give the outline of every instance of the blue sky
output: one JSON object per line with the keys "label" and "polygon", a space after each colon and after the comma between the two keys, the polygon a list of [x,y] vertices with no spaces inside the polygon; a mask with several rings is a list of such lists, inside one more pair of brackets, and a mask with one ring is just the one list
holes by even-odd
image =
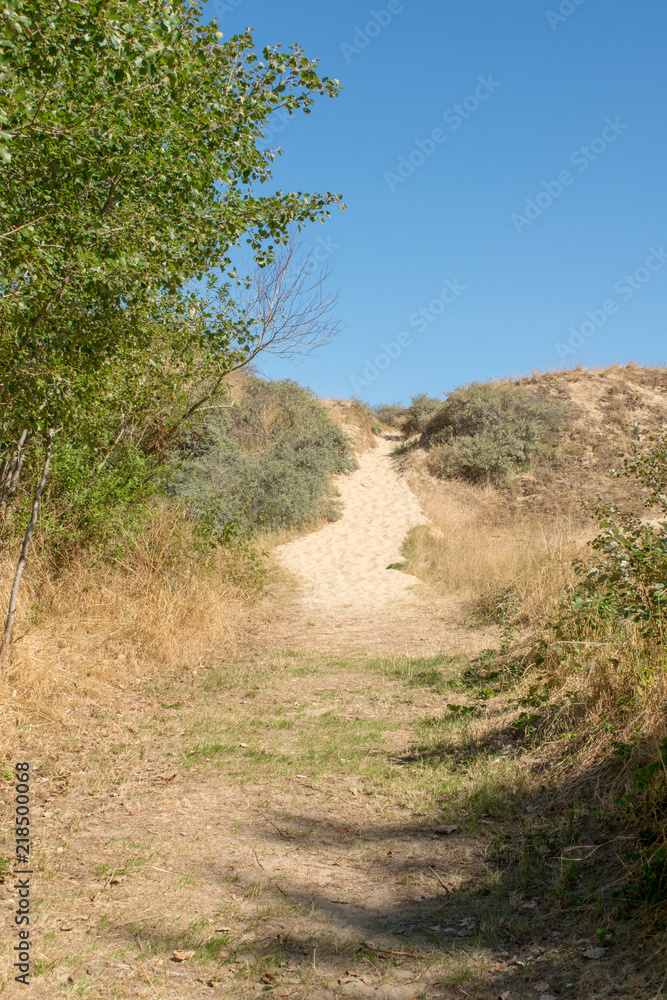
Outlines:
{"label": "blue sky", "polygon": [[337,340],[297,365],[270,359],[261,366],[270,377],[293,377],[322,396],[359,397],[371,403],[405,401],[421,391],[438,397],[462,383],[545,369],[633,361],[652,365],[667,359],[665,309],[667,302],[667,148],[664,38],[667,33],[667,6],[655,0],[632,4],[627,0],[429,0],[209,0],[204,18],[217,17],[225,37],[252,26],[258,45],[300,43],[344,89],[338,99],[318,98],[311,115],[294,117],[274,139],[285,150],[274,171],[275,189],[341,192],[348,209],[307,232],[308,241],[322,239],[330,252],[331,286],[341,292],[336,312],[347,326]]}

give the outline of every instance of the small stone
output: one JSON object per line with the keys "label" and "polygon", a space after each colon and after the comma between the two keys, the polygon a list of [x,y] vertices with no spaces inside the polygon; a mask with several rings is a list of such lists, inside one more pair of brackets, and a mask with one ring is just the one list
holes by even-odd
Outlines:
{"label": "small stone", "polygon": [[605,956],[607,952],[607,948],[597,947],[592,947],[583,952],[584,957],[590,960],[596,960],[600,959]]}

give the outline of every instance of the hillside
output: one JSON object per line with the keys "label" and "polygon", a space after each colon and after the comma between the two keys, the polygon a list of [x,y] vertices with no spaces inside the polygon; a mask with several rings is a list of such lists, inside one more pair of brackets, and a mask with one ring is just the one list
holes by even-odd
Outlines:
{"label": "hillside", "polygon": [[[470,476],[470,457],[460,473],[441,473],[439,432],[429,433],[438,423],[437,401],[418,433],[399,448],[398,464],[421,499],[430,527],[414,529],[404,548],[410,571],[461,601],[464,615],[472,608],[484,609],[503,620],[505,612],[518,609],[525,626],[560,598],[561,587],[572,578],[571,561],[584,552],[595,527],[590,509],[601,497],[625,511],[646,516],[641,503],[646,491],[634,479],[613,475],[623,467],[623,456],[667,427],[667,369],[630,366],[591,371],[579,369],[491,383],[482,389],[500,390],[509,397],[526,390],[556,409],[557,423],[528,455],[518,449],[519,458],[495,476]],[[493,462],[493,450],[505,448],[506,441],[497,442],[486,429],[479,435],[449,436],[456,446],[461,440],[469,452],[481,438],[482,461]],[[414,420],[406,409],[402,422],[413,432]],[[503,426],[503,417],[492,417],[491,421]],[[523,425],[518,422],[516,434],[521,437]]]}
{"label": "hillside", "polygon": [[[637,495],[632,493],[627,482],[620,482],[609,473],[643,436],[664,431],[667,426],[667,368],[650,368],[631,365],[597,370],[577,369],[518,378],[510,381],[498,380],[494,385],[530,390],[542,399],[556,404],[565,411],[549,454],[537,457],[529,471],[518,470],[504,486],[504,493],[513,503],[531,511],[577,515],[585,502],[594,500],[599,492],[632,507],[636,505]],[[422,449],[409,452],[412,460],[409,465],[416,470],[424,466],[428,458],[428,435],[424,434],[420,442]]]}
{"label": "hillside", "polygon": [[[642,521],[619,520],[617,548],[602,557],[628,566],[620,574],[576,575],[573,559],[589,567],[602,514],[580,504],[600,492],[645,519],[646,480],[612,475],[631,445],[667,424],[667,372],[630,366],[596,372],[572,371],[470,387],[406,410],[407,437],[357,401],[318,400],[296,384],[240,378],[232,389],[234,405],[212,410],[183,438],[169,494],[148,498],[141,518],[118,527],[119,548],[70,547],[67,565],[55,569],[46,543],[29,569],[17,644],[2,683],[4,758],[31,760],[40,906],[34,932],[42,953],[32,992],[44,998],[72,990],[90,996],[255,998],[425,1000],[557,997],[655,1000],[664,974],[666,686],[660,579],[665,540],[648,525],[625,561],[624,537]],[[11,987],[11,942],[1,950],[1,988]],[[10,866],[9,842],[4,841],[0,881]],[[13,794],[8,780],[2,794],[8,815]],[[665,465],[658,449],[651,474]]]}

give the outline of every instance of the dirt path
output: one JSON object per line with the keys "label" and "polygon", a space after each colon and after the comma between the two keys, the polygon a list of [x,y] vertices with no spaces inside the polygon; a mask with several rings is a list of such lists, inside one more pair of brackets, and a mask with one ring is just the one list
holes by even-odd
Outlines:
{"label": "dirt path", "polygon": [[410,528],[426,521],[417,498],[411,491],[405,479],[396,473],[391,456],[396,440],[380,437],[377,449],[361,454],[357,471],[336,481],[344,514],[341,519],[275,550],[279,562],[291,573],[298,587],[287,602],[282,586],[268,603],[266,617],[253,636],[253,644],[264,649],[294,649],[324,652],[331,651],[392,652],[400,654],[429,656],[445,651],[478,651],[497,642],[497,629],[464,628],[460,607],[429,594],[417,578],[394,568],[402,563],[401,546]]}
{"label": "dirt path", "polygon": [[[515,807],[521,776],[510,733],[505,744],[454,751],[450,736],[486,710],[488,699],[469,678],[470,653],[490,644],[488,631],[465,629],[388,563],[399,560],[402,536],[421,516],[417,502],[391,468],[388,445],[363,457],[360,470],[343,485],[344,519],[281,550],[284,563],[306,580],[303,592],[275,592],[245,654],[192,675],[164,679],[140,694],[123,693],[115,707],[54,738],[54,750],[33,757],[36,862],[33,978],[29,997],[83,996],[98,1000],[289,997],[293,1000],[338,1000],[341,996],[382,1000],[555,1000],[592,1000],[617,986],[614,996],[636,1000],[641,995],[630,971],[585,962],[578,933],[563,914],[551,912],[540,888],[527,877],[510,894],[502,884],[511,833],[505,819]],[[0,990],[12,997],[12,915],[16,899],[8,895]],[[9,826],[4,826],[2,850],[9,857]]]}
{"label": "dirt path", "polygon": [[[492,783],[484,770],[473,779],[447,748],[451,724],[442,719],[444,699],[466,704],[459,690],[464,658],[418,665],[392,657],[380,662],[296,653],[255,659],[159,686],[150,704],[129,702],[103,719],[104,740],[75,736],[55,761],[38,762],[34,817],[39,858],[33,938],[37,944],[33,998],[76,995],[102,1000],[290,997],[294,1000],[335,1000],[352,997],[380,1000],[534,1000],[552,996],[592,1000],[621,979],[614,995],[629,1000],[644,996],[626,970],[583,960],[580,933],[529,878],[512,894],[502,887],[503,845],[513,843],[504,817],[511,808],[518,771],[499,757]],[[6,993],[15,995],[9,978],[12,900],[10,896],[2,959]]]}

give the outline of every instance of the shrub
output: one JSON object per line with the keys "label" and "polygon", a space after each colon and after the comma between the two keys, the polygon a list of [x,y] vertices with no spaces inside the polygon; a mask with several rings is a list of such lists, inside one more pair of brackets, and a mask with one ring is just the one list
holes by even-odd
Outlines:
{"label": "shrub", "polygon": [[54,557],[63,558],[66,550],[71,552],[79,546],[91,546],[101,551],[117,545],[118,523],[138,528],[157,493],[160,470],[139,448],[132,445],[117,448],[106,463],[102,463],[90,445],[79,440],[65,443],[55,455],[47,495],[42,514],[42,535],[45,545],[53,549]]}
{"label": "shrub", "polygon": [[431,446],[428,469],[436,475],[446,478],[459,478],[475,483],[502,481],[511,471],[528,468],[533,457],[539,453],[548,453],[555,437],[555,432],[565,423],[568,413],[564,405],[545,400],[531,390],[510,384],[486,383],[472,383],[451,393],[425,424],[424,432]]}
{"label": "shrub", "polygon": [[407,409],[403,406],[399,404],[382,404],[373,407],[373,412],[381,423],[398,430],[401,430],[408,413]]}
{"label": "shrub", "polygon": [[411,403],[402,426],[403,433],[407,436],[417,433],[423,433],[430,419],[442,404],[441,399],[430,397],[425,394],[419,394],[411,398]]}
{"label": "shrub", "polygon": [[645,504],[647,511],[660,512],[662,519],[648,523],[637,517],[620,511],[617,505],[600,503],[593,510],[600,532],[591,543],[592,549],[600,555],[591,562],[578,561],[576,568],[579,574],[586,577],[570,595],[567,607],[573,620],[583,628],[598,620],[607,621],[613,625],[634,623],[644,637],[664,643],[667,632],[667,481],[667,435],[653,440],[646,452],[625,461],[623,471],[618,475],[631,477],[639,481],[646,490]]}
{"label": "shrub", "polygon": [[330,476],[350,471],[356,467],[348,440],[321,403],[307,390],[291,380],[267,382],[253,376],[244,384],[240,400],[232,406],[213,411],[183,445],[180,466],[172,477],[168,488],[170,493],[189,499],[201,515],[214,518],[218,526],[237,522],[249,535],[260,527],[272,530],[303,526],[339,516]]}

